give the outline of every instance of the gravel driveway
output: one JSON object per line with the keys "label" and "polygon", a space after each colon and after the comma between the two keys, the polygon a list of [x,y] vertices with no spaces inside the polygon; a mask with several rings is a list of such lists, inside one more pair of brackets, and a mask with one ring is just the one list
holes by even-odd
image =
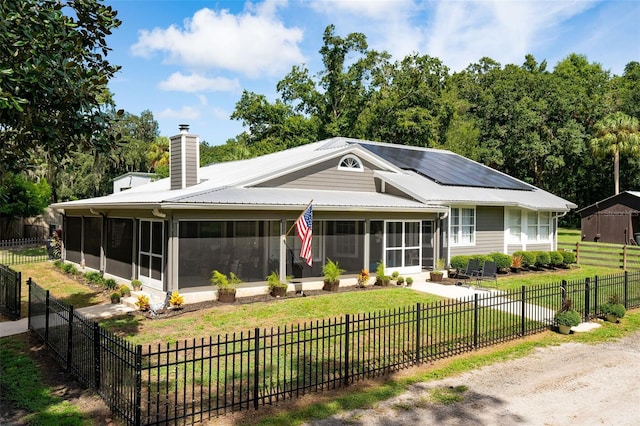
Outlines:
{"label": "gravel driveway", "polygon": [[[351,411],[307,424],[316,426],[351,425],[556,425],[606,425],[633,426],[640,425],[640,332],[636,332],[623,339],[596,345],[571,343],[539,349],[527,357],[500,363],[442,380],[416,384],[402,395],[380,403],[373,409]],[[456,388],[461,401],[446,405],[434,400],[433,392],[454,392]]]}

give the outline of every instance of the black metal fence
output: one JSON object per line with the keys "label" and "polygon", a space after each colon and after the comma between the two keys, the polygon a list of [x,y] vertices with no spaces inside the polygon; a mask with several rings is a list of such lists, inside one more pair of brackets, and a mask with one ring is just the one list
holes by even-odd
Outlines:
{"label": "black metal fence", "polygon": [[57,251],[53,248],[49,239],[35,238],[27,239],[0,240],[0,264],[10,265],[14,265],[38,262],[42,262],[51,259],[60,258],[59,248]]}
{"label": "black metal fence", "polygon": [[640,306],[640,271],[579,281],[561,282],[498,293],[477,294],[470,298],[340,317],[290,326],[250,331],[164,344],[134,346],[79,315],[70,307],[55,300],[44,290],[30,281],[30,328],[46,342],[58,359],[84,383],[95,388],[115,413],[129,424],[150,425],[204,420],[231,411],[254,409],[308,393],[345,386],[413,365],[459,354],[546,330],[554,323],[553,316],[561,306],[563,297],[570,297],[585,319],[600,314],[598,306],[615,293],[627,308]]}
{"label": "black metal fence", "polygon": [[21,273],[13,270],[7,266],[0,264],[0,313],[14,320],[20,319],[21,313]]}

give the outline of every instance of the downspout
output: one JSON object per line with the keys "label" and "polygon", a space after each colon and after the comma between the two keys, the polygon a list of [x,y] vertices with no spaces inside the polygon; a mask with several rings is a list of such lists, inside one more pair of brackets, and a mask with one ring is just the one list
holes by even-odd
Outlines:
{"label": "downspout", "polygon": [[[443,234],[439,223],[440,233],[439,231],[440,240],[438,250],[438,258],[440,258],[440,250],[443,245],[446,244],[446,252],[445,265],[448,265],[451,257],[449,240],[450,238],[450,221],[447,221],[446,238]],[[447,211],[439,217],[439,221],[441,222],[445,220],[449,217],[451,208],[450,206],[447,206]],[[434,258],[434,263],[436,260]]]}
{"label": "downspout", "polygon": [[560,215],[554,215],[551,217],[555,220],[554,227],[554,234],[552,250],[557,250],[557,245],[558,239],[557,234],[558,236],[558,219],[563,217],[567,215],[569,211],[565,211]]}

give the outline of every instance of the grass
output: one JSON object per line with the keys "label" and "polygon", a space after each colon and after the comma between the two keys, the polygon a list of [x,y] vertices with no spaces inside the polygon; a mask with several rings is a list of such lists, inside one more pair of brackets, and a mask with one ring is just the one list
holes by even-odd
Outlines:
{"label": "grass", "polygon": [[17,265],[11,265],[12,269],[22,273],[21,302],[21,317],[26,317],[28,313],[28,291],[27,280],[31,277],[38,285],[47,290],[49,290],[51,295],[63,302],[78,308],[89,306],[101,303],[106,301],[102,293],[78,282],[70,276],[55,268],[52,262],[42,262]]}
{"label": "grass", "polygon": [[18,408],[28,412],[21,420],[21,424],[38,425],[86,425],[87,421],[78,408],[54,394],[54,389],[44,384],[40,366],[35,363],[29,356],[30,348],[23,335],[0,339],[0,388],[3,394],[1,400],[12,402]]}
{"label": "grass", "polygon": [[557,232],[558,238],[558,243],[570,244],[574,244],[581,241],[581,230],[579,229],[563,228],[559,228]]}
{"label": "grass", "polygon": [[[394,378],[367,386],[362,386],[355,392],[353,388],[332,391],[331,395],[319,395],[322,401],[304,406],[284,409],[276,414],[265,416],[253,413],[251,423],[261,425],[296,425],[331,416],[342,411],[371,408],[380,402],[400,394],[405,391],[412,385],[419,382],[428,382],[458,375],[462,373],[507,360],[525,357],[538,348],[558,345],[569,342],[576,343],[595,344],[623,337],[640,329],[640,309],[627,314],[623,323],[617,324],[603,323],[602,327],[593,330],[587,333],[579,333],[568,336],[552,332],[545,332],[522,341],[515,341],[497,347],[462,355],[438,362],[437,368],[424,367],[418,368],[418,372],[399,378]],[[460,386],[453,389],[431,393],[428,403],[450,404],[464,398],[465,386]],[[408,409],[404,405],[397,409]]]}
{"label": "grass", "polygon": [[279,300],[242,305],[231,305],[182,314],[178,317],[152,321],[139,316],[128,316],[108,319],[101,322],[101,326],[125,338],[132,343],[137,344],[164,342],[174,342],[185,338],[212,336],[245,330],[252,330],[257,327],[264,328],[282,326],[338,317],[348,313],[354,314],[379,311],[396,307],[404,307],[421,303],[433,303],[443,298],[413,291],[404,288],[390,287],[380,289],[329,294],[311,297]]}

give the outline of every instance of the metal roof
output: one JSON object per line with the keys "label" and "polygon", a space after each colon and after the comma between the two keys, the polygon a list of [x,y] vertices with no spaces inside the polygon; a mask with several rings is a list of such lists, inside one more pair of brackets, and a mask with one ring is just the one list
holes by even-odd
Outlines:
{"label": "metal roof", "polygon": [[[446,185],[442,185],[411,170],[402,170],[402,165],[381,156],[386,149],[372,149],[373,146],[408,150],[405,156],[415,152],[432,151],[463,158],[447,151],[410,147],[399,148],[395,145],[356,139],[337,137],[250,159],[212,164],[199,169],[200,184],[183,189],[171,190],[169,177],[103,197],[59,203],[51,206],[60,209],[111,207],[145,208],[163,206],[175,208],[201,208],[205,205],[228,206],[270,206],[275,209],[279,206],[304,206],[310,199],[314,198],[314,206],[341,209],[385,208],[390,209],[438,209],[452,204],[511,205],[540,210],[565,211],[577,207],[572,203],[513,178],[508,178],[527,186],[528,190]],[[252,186],[342,155],[352,153],[373,163],[379,168],[373,175],[411,196],[414,200],[382,193],[363,193],[342,191],[332,188],[325,190],[297,190],[281,188],[252,188]],[[477,163],[467,160],[471,164],[492,170]],[[506,175],[493,171],[502,176]]]}

